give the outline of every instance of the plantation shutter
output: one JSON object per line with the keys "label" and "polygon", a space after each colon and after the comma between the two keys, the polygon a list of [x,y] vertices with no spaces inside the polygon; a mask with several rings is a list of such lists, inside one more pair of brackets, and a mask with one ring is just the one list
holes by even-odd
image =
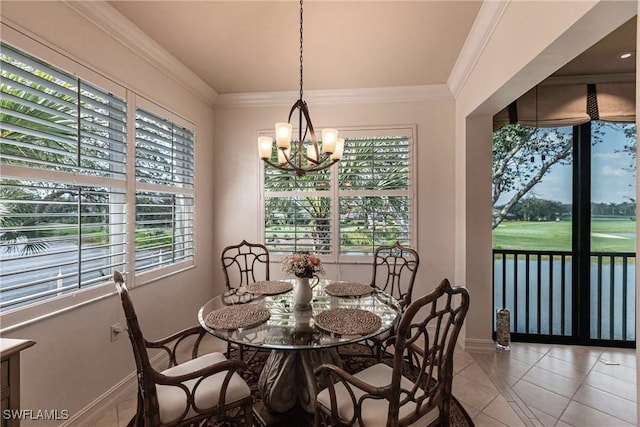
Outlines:
{"label": "plantation shutter", "polygon": [[136,179],[137,183],[136,200],[136,243],[135,268],[137,272],[152,270],[168,264],[193,259],[194,243],[194,206],[193,191],[194,155],[193,132],[139,107],[136,111]]}
{"label": "plantation shutter", "polygon": [[[264,173],[265,216],[265,244],[272,253],[290,253],[300,251],[308,251],[320,255],[325,255],[331,253],[331,175],[328,169],[312,173],[299,177],[293,173],[284,171],[268,166],[265,162]],[[277,163],[277,158],[274,150],[272,161]]]}
{"label": "plantation shutter", "polygon": [[380,245],[393,243],[397,241],[404,245],[410,245],[410,171],[411,160],[410,138],[403,136],[392,137],[354,138],[346,140],[343,159],[338,165],[339,218],[340,230],[340,254],[356,254],[361,255],[372,254],[375,248]]}
{"label": "plantation shutter", "polygon": [[121,98],[2,44],[0,155],[2,174],[0,182],[0,281],[2,285],[0,311],[58,296],[104,281],[114,268],[123,269],[126,254],[124,226],[125,222],[126,102]]}

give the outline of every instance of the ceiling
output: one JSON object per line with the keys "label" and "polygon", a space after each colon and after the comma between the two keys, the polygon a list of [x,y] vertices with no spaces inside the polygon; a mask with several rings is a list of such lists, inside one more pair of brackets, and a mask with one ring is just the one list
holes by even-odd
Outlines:
{"label": "ceiling", "polygon": [[[304,4],[303,56],[304,60],[304,90],[325,90],[392,87],[442,84],[446,83],[481,6],[481,1],[338,1],[312,0]],[[111,5],[186,66],[219,94],[299,90],[299,3],[292,1],[153,1],[110,1]],[[557,72],[560,76],[635,72],[635,60],[620,61],[616,57],[624,51],[635,51],[635,18],[609,37],[600,42]]]}

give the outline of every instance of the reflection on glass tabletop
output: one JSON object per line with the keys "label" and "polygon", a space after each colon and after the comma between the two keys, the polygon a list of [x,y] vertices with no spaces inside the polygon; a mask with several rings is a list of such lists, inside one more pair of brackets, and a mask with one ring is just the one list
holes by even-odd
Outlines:
{"label": "reflection on glass tabletop", "polygon": [[[254,327],[225,330],[212,328],[206,321],[208,314],[221,308],[220,298],[215,298],[200,308],[198,315],[200,324],[213,335],[231,342],[256,347],[274,349],[292,349],[327,348],[360,341],[379,334],[389,329],[399,318],[400,311],[397,300],[382,292],[372,288],[372,292],[361,296],[332,296],[324,290],[326,285],[338,282],[322,279],[313,290],[313,299],[308,306],[296,306],[293,301],[293,292],[289,291],[278,295],[262,295],[250,302],[260,305],[269,310],[270,315],[268,320]],[[353,309],[366,311],[380,318],[380,327],[372,332],[367,331],[366,335],[345,335],[329,332],[317,327],[315,323],[315,316],[330,310],[334,313],[349,312],[353,313]]]}

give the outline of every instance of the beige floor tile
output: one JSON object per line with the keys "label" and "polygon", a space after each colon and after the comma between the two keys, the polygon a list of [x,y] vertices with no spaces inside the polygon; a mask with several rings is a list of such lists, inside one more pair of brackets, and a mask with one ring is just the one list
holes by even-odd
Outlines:
{"label": "beige floor tile", "polygon": [[616,396],[598,389],[587,386],[582,386],[578,391],[574,397],[575,401],[613,416],[635,425],[637,424],[637,403],[619,398]]}
{"label": "beige floor tile", "polygon": [[478,364],[472,363],[457,374],[473,380],[487,387],[498,391],[495,385],[489,378],[484,371]]}
{"label": "beige floor tile", "polygon": [[607,361],[611,361],[620,363],[621,365],[636,369],[636,354],[635,349],[603,349],[600,358]]}
{"label": "beige floor tile", "polygon": [[579,427],[615,427],[630,426],[635,425],[627,423],[624,421],[577,402],[571,402],[562,416],[561,420],[572,425]]}
{"label": "beige floor tile", "polygon": [[531,408],[532,413],[542,426],[547,427],[552,427],[556,425],[558,421],[558,420],[550,415],[538,410],[534,408]]}
{"label": "beige floor tile", "polygon": [[534,367],[521,379],[568,398],[572,397],[580,386],[580,381],[562,376],[555,373],[538,367]]}
{"label": "beige floor tile", "polygon": [[90,426],[93,427],[111,427],[118,426],[118,419],[117,412],[115,408],[113,408],[106,413]]}
{"label": "beige floor tile", "polygon": [[535,366],[550,371],[567,378],[582,380],[597,362],[592,365],[585,366],[583,365],[578,365],[546,354]]}
{"label": "beige floor tile", "polygon": [[548,349],[542,351],[542,348],[528,347],[516,346],[514,345],[509,352],[509,357],[513,360],[517,360],[521,362],[530,366],[535,365],[545,354]]}
{"label": "beige floor tile", "polygon": [[473,420],[476,427],[511,427],[506,424],[504,424],[497,420],[489,416],[484,413],[479,413]]}
{"label": "beige floor tile", "polygon": [[608,360],[601,357],[598,362],[593,366],[593,371],[597,372],[628,382],[635,384],[636,377],[635,372],[636,372],[635,367],[630,367],[620,364],[621,365],[610,364],[604,363],[603,360]]}
{"label": "beige floor tile", "polygon": [[592,366],[599,357],[601,353],[600,349],[580,346],[555,346],[549,350],[548,355],[576,364],[582,369]]}
{"label": "beige floor tile", "polygon": [[569,403],[570,399],[523,380],[519,380],[513,388],[517,395],[531,408],[535,408],[556,418],[559,418]]}
{"label": "beige floor tile", "polygon": [[118,426],[126,426],[128,422],[132,419],[136,412],[137,406],[137,401],[135,397],[124,401],[117,404],[117,408],[118,420]]}
{"label": "beige floor tile", "polygon": [[459,402],[465,410],[469,416],[473,419],[476,415],[480,413],[481,411],[478,409],[459,401]]}
{"label": "beige floor tile", "polygon": [[591,372],[585,379],[584,384],[604,391],[631,401],[636,401],[636,385],[598,372]]}
{"label": "beige floor tile", "polygon": [[483,410],[483,413],[511,427],[525,427],[525,424],[512,407],[503,396],[499,395]]}
{"label": "beige floor tile", "polygon": [[468,405],[479,410],[483,410],[489,403],[499,395],[499,392],[494,388],[490,388],[485,386],[480,383],[467,378],[460,375],[456,375],[453,380],[453,393],[459,401],[461,401],[466,408]]}
{"label": "beige floor tile", "polygon": [[462,370],[468,366],[475,363],[474,358],[468,353],[457,347],[453,357],[454,361],[454,374]]}
{"label": "beige floor tile", "polygon": [[506,357],[497,357],[491,360],[491,369],[490,376],[497,376],[506,380],[509,377],[522,378],[534,365]]}

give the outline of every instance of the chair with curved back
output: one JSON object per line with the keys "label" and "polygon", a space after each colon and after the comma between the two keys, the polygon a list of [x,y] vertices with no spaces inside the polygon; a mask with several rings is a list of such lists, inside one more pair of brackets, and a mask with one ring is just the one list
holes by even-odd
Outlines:
{"label": "chair with curved back", "polygon": [[415,423],[422,426],[449,425],[451,413],[453,370],[453,355],[459,333],[469,307],[470,299],[466,288],[452,286],[445,278],[433,292],[414,301],[404,311],[395,336],[389,340],[394,349],[392,367],[385,363],[378,363],[353,375],[332,364],[323,364],[314,371],[326,388],[317,394],[315,406],[315,425],[376,427],[381,426],[406,426]]}
{"label": "chair with curved back", "polygon": [[[117,271],[112,276],[121,299],[136,364],[138,382],[137,411],[129,426],[181,426],[204,422],[208,420],[222,420],[233,419],[237,426],[242,418],[247,426],[253,426],[253,398],[248,385],[239,374],[239,370],[247,369],[247,364],[239,360],[227,360],[223,353],[215,352],[198,356],[200,343],[207,332],[199,326],[186,329],[160,340],[152,341],[145,339],[140,328],[133,304],[121,273]],[[168,368],[161,371],[155,369],[150,362],[148,349],[160,350],[169,358]],[[189,360],[179,363],[180,355],[184,358],[183,347],[192,346]]]}
{"label": "chair with curved back", "polygon": [[[411,303],[414,284],[420,261],[418,253],[413,249],[402,245],[397,241],[394,245],[380,246],[375,249],[373,259],[373,273],[371,286],[381,290],[389,294],[398,300],[402,311]],[[382,349],[384,341],[395,332],[393,328],[390,331],[369,339],[365,343],[371,350],[379,363],[382,358]]]}
{"label": "chair with curved back", "polygon": [[[270,261],[269,252],[266,246],[258,243],[251,243],[243,240],[239,244],[231,245],[224,248],[221,253],[221,263],[225,279],[226,291],[223,296],[223,303],[227,305],[244,303],[252,301],[257,296],[244,290],[245,286],[256,281],[269,280],[269,263]],[[229,342],[227,345],[227,357],[230,357],[232,348],[237,347]],[[243,346],[238,345],[239,357],[243,359]]]}
{"label": "chair with curved back", "polygon": [[227,246],[221,251],[221,260],[227,291],[231,291],[236,290],[251,283],[262,280],[269,280],[269,252],[265,245],[257,243],[251,243],[244,240],[238,244]]}

